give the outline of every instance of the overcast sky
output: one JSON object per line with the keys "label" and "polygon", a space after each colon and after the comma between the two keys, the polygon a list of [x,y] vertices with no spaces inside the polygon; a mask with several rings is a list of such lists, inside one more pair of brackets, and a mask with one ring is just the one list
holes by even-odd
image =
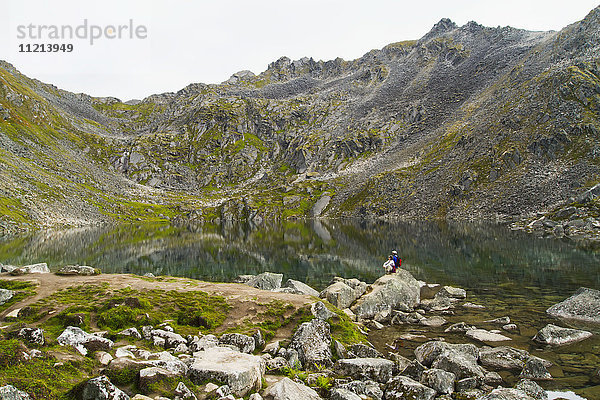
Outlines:
{"label": "overcast sky", "polygon": [[[475,0],[398,1],[386,0],[310,0],[296,1],[274,0],[231,0],[209,1],[175,0],[108,0],[96,1],[70,0],[1,0],[2,10],[0,17],[0,58],[11,63],[24,74],[73,92],[83,92],[95,96],[114,96],[124,100],[180,89],[192,82],[217,83],[224,81],[234,72],[247,69],[257,74],[265,70],[268,64],[284,55],[296,59],[306,56],[324,60],[340,57],[348,60],[360,57],[370,50],[393,42],[421,38],[440,18],[447,17],[461,25],[473,20],[486,26],[510,26],[532,30],[558,30],[585,17],[588,12],[598,5],[598,1],[578,0],[513,0],[497,1]],[[72,53],[21,53],[18,46],[28,43],[73,44]],[[48,37],[51,26],[81,26],[87,18],[88,29],[80,29],[79,33],[87,32],[88,39],[71,38],[55,39]],[[117,35],[109,26],[129,25],[121,30],[122,39],[99,38],[90,46],[91,24],[109,30],[109,35]],[[130,39],[129,32],[130,19],[134,29],[146,29],[146,34]],[[42,30],[43,38],[37,40],[38,28],[44,25],[49,27]],[[35,38],[31,38],[27,29],[31,24]],[[25,30],[25,38],[19,38],[19,29]]]}

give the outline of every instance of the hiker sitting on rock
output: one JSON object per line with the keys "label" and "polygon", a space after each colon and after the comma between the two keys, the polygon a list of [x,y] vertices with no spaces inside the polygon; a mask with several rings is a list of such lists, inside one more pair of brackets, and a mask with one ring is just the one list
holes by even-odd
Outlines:
{"label": "hiker sitting on rock", "polygon": [[394,272],[401,267],[402,260],[399,257],[397,251],[393,250],[392,253],[392,259],[394,263],[394,268],[393,272]]}
{"label": "hiker sitting on rock", "polygon": [[395,263],[391,254],[389,257],[388,255],[388,259],[383,265],[383,267],[386,273],[389,274],[394,273],[396,270]]}

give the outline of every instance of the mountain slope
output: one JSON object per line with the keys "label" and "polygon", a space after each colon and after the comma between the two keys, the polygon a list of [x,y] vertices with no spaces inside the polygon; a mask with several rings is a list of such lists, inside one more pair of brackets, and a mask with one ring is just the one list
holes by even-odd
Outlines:
{"label": "mountain slope", "polygon": [[[220,85],[191,84],[178,92],[153,95],[140,102],[123,103],[117,99],[72,94],[23,76],[6,63],[1,64],[0,120],[1,210],[4,227],[83,223],[120,219],[165,220],[263,219],[317,216],[321,217],[499,219],[548,212],[569,205],[577,194],[600,181],[597,157],[600,128],[600,8],[596,8],[583,20],[557,32],[531,32],[510,28],[487,28],[472,22],[460,27],[445,18],[420,40],[395,43],[353,61],[324,61],[279,59],[258,76],[243,70]],[[587,214],[597,216],[592,202]]]}

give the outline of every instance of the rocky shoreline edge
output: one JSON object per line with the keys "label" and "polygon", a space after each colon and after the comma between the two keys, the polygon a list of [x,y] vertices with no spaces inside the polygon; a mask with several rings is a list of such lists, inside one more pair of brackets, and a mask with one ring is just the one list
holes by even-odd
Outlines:
{"label": "rocky shoreline edge", "polygon": [[[416,347],[413,360],[392,351],[383,354],[367,341],[367,331],[391,325],[415,324],[438,327],[445,323],[443,316],[462,302],[462,307],[485,307],[467,302],[465,289],[419,282],[406,270],[380,277],[372,285],[355,279],[335,278],[321,293],[299,281],[288,279],[282,288],[283,275],[267,272],[254,276],[240,276],[230,295],[215,296],[187,288],[195,285],[193,281],[151,275],[127,278],[145,285],[137,289],[129,281],[125,288],[111,292],[108,284],[102,285],[102,280],[119,275],[99,275],[99,270],[84,266],[66,266],[57,271],[58,279],[71,280],[75,277],[95,277],[93,283],[81,278],[73,287],[62,289],[20,307],[24,300],[35,294],[35,285],[27,282],[53,275],[44,263],[21,267],[1,266],[0,311],[4,324],[0,327],[2,352],[10,353],[9,361],[0,360],[5,372],[0,372],[0,383],[10,380],[15,384],[0,385],[0,399],[24,399],[55,398],[27,381],[7,375],[28,373],[27,365],[41,364],[60,370],[66,366],[80,368],[87,373],[68,380],[62,397],[87,400],[114,399],[286,399],[380,400],[399,399],[431,400],[466,399],[497,400],[522,399],[547,399],[547,394],[536,381],[552,379],[549,362],[523,350],[503,345],[510,339],[502,334],[518,328],[506,316],[489,322],[499,325],[497,330],[479,329],[464,322],[451,325],[445,331],[461,332],[485,346],[432,340]],[[247,301],[253,306],[266,306],[256,296],[269,292],[301,299],[298,304],[268,303],[260,321],[253,324],[241,316],[235,321],[239,326],[224,332],[217,332],[228,310],[226,303],[243,292],[249,289]],[[600,323],[600,294],[597,290],[582,288],[572,296],[547,310],[551,316]],[[548,324],[532,340],[545,345],[560,346],[589,338],[593,333]],[[171,299],[182,293],[165,290],[180,281],[187,293],[175,315],[157,313],[156,306],[171,310]],[[519,371],[520,381],[513,387],[505,387],[499,370]],[[286,338],[276,334],[287,326],[290,330]],[[159,304],[147,304],[150,291]],[[87,305],[78,304],[77,299],[88,301]],[[600,371],[593,377],[600,382]],[[278,323],[274,317],[286,317]]]}

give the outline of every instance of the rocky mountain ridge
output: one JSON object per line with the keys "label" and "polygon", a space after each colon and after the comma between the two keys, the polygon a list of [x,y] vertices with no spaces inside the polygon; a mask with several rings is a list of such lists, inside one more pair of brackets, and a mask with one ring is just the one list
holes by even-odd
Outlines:
{"label": "rocky mountain ridge", "polygon": [[[600,181],[598,160],[600,125],[600,8],[595,9],[583,20],[556,32],[532,32],[511,28],[486,28],[472,21],[461,27],[444,18],[419,40],[394,43],[352,61],[279,58],[258,76],[243,70],[221,84],[191,84],[176,93],[166,93],[124,103],[114,98],[99,98],[70,93],[24,76],[6,62],[0,63],[0,204],[1,224],[5,230],[38,226],[75,225],[118,220],[177,221],[320,217],[355,217],[373,219],[478,219],[507,220],[539,217],[538,212],[553,217],[560,209],[573,206],[577,197]],[[595,196],[582,207],[585,218],[600,217]]]}

